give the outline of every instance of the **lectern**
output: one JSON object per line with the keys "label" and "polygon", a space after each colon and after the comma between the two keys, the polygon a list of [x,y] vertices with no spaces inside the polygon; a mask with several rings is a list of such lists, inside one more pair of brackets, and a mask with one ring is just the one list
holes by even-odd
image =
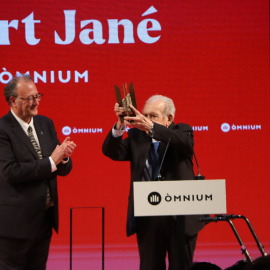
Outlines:
{"label": "lectern", "polygon": [[226,192],[225,179],[219,179],[215,180],[187,180],[165,181],[142,181],[134,182],[134,212],[135,216],[157,216],[180,215],[194,215],[217,214],[226,214]]}

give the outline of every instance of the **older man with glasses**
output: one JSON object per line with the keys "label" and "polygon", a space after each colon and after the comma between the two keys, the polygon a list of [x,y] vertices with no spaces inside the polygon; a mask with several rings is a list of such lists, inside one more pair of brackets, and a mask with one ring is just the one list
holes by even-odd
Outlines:
{"label": "older man with glasses", "polygon": [[72,162],[70,157],[77,145],[67,137],[60,145],[52,120],[44,116],[38,115],[38,107],[42,97],[32,79],[29,75],[14,76],[4,89],[4,95],[10,107],[10,111],[0,119],[0,269],[11,270],[45,270],[53,228],[58,232],[58,208],[57,175],[66,176],[72,170]]}
{"label": "older man with glasses", "polygon": [[[190,125],[180,123],[176,124],[173,122],[175,114],[175,107],[172,99],[161,95],[154,95],[147,100],[141,113],[131,105],[135,117],[125,116],[123,122],[121,117],[125,115],[124,109],[117,102],[113,108],[118,120],[108,134],[103,144],[102,149],[104,154],[113,160],[122,161],[130,161],[131,180],[128,207],[127,222],[127,236],[136,233],[140,258],[140,270],[166,270],[166,256],[168,253],[169,270],[187,270],[191,267],[198,233],[202,228],[204,224],[199,224],[197,216],[166,216],[134,217],[133,186],[133,182],[138,181],[153,181],[158,179],[158,171],[161,169],[161,174],[165,180],[190,180],[194,179],[193,166],[193,131]],[[127,136],[123,137],[126,125],[130,126]],[[164,157],[163,167],[160,168],[160,161]],[[165,157],[165,150],[168,145],[168,150]],[[118,173],[116,179],[122,173]]]}

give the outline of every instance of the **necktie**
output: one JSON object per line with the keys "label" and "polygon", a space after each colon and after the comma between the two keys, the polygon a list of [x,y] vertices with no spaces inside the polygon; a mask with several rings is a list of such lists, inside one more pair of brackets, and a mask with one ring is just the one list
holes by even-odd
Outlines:
{"label": "necktie", "polygon": [[42,153],[40,148],[37,143],[34,137],[32,128],[33,127],[29,126],[27,132],[28,130],[28,135],[30,139],[32,144],[38,155],[39,159],[40,159],[44,158],[42,157]]}
{"label": "necktie", "polygon": [[150,151],[149,152],[148,161],[152,168],[152,180],[155,180],[157,178],[159,169],[159,156],[158,152],[159,142],[153,142],[151,145]]}
{"label": "necktie", "polygon": [[[28,133],[28,135],[32,144],[38,155],[39,159],[43,159],[42,152],[35,139],[33,134],[33,130],[31,126],[29,126],[27,131]],[[54,205],[53,204],[53,203],[51,195],[49,185],[47,188],[46,204],[46,208],[47,208]]]}

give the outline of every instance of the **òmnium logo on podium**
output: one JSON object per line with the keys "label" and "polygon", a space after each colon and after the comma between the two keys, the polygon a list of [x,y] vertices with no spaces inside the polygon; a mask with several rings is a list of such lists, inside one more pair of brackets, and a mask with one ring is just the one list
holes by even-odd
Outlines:
{"label": "\u00f2mnium logo on podium", "polygon": [[136,181],[133,183],[134,191],[134,216],[159,216],[182,215],[216,214],[226,214],[226,192],[225,179],[218,179],[214,180],[191,180],[145,181]]}
{"label": "\u00f2mnium logo on podium", "polygon": [[148,202],[152,205],[158,205],[161,201],[161,195],[157,192],[151,192],[148,196]]}

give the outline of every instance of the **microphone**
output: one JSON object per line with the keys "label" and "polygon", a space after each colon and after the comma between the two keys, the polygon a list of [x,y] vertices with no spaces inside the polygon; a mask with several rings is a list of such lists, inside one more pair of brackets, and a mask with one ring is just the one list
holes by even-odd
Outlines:
{"label": "microphone", "polygon": [[165,151],[162,158],[162,161],[161,161],[158,173],[158,175],[155,179],[155,181],[162,181],[166,179],[162,176],[161,176],[160,172],[164,161],[164,159],[165,157],[171,140],[171,138],[169,138],[167,143]]}
{"label": "microphone", "polygon": [[[200,170],[196,156],[194,150],[193,151],[194,158],[197,166],[198,171],[198,175],[193,178],[196,180],[204,180],[205,178],[205,176],[203,176],[200,174]],[[191,137],[193,137],[191,133],[188,133],[189,137],[193,138]]]}
{"label": "microphone", "polygon": [[193,153],[195,160],[198,170],[198,174],[199,175],[195,176],[195,180],[204,180],[205,178],[205,176],[203,176],[200,174],[200,170],[197,159],[194,151]]}

